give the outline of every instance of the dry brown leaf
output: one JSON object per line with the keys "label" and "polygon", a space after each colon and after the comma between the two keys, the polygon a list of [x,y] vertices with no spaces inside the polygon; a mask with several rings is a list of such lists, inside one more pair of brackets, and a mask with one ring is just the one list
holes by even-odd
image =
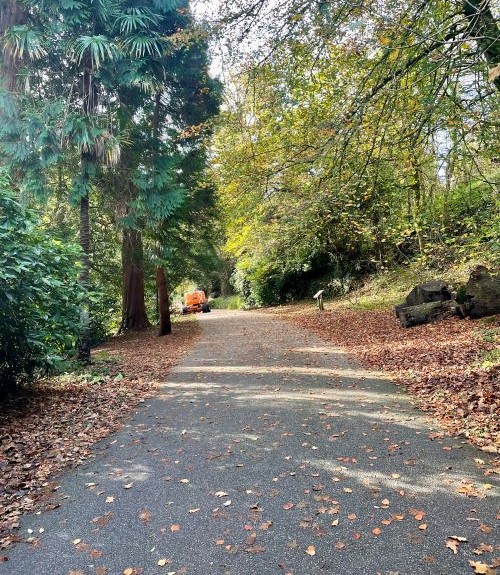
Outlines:
{"label": "dry brown leaf", "polygon": [[305,552],[309,555],[311,556],[315,556],[316,555],[316,551],[315,546],[311,545],[309,546],[308,546]]}

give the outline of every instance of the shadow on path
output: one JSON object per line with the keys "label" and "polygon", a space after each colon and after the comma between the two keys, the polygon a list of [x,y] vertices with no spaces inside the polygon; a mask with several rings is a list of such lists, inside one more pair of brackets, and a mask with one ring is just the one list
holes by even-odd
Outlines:
{"label": "shadow on path", "polygon": [[[154,397],[119,432],[100,444],[95,460],[61,479],[61,506],[51,513],[26,518],[21,525],[22,536],[35,538],[31,544],[21,543],[8,552],[9,562],[0,564],[0,574],[80,575],[163,574],[225,575],[310,574],[456,575],[474,573],[469,561],[491,564],[495,556],[490,547],[500,544],[495,528],[498,500],[492,477],[485,475],[485,455],[461,441],[443,437],[422,413],[415,410],[408,396],[378,373],[363,370],[343,352],[290,325],[258,312],[216,312],[202,317],[203,335],[195,350],[171,374]],[[449,536],[465,537],[467,541],[450,540],[458,553],[446,546]]]}

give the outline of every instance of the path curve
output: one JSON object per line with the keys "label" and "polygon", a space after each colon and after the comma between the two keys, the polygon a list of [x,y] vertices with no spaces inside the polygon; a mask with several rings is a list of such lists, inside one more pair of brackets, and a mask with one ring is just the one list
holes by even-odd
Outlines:
{"label": "path curve", "polygon": [[[474,459],[487,459],[484,454],[460,440],[438,437],[439,429],[413,407],[408,396],[379,373],[364,371],[347,354],[309,333],[261,312],[215,312],[201,316],[202,336],[191,354],[169,375],[156,398],[146,401],[119,432],[97,445],[95,459],[60,478],[61,506],[54,511],[22,519],[20,532],[23,537],[37,537],[38,545],[20,543],[6,553],[10,561],[0,564],[0,575],[130,575],[269,575],[275,574],[457,575],[475,573],[470,561],[491,564],[495,555],[488,546],[500,545],[495,529],[499,491]],[[449,536],[466,537],[462,542]]]}

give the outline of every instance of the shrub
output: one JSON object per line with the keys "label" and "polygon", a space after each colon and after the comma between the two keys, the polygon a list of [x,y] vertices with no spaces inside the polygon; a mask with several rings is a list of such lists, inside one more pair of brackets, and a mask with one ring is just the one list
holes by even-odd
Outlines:
{"label": "shrub", "polygon": [[34,212],[23,207],[15,201],[8,189],[9,183],[5,176],[0,176],[0,392],[11,391],[17,386],[32,380],[36,373],[46,370],[55,364],[63,353],[75,345],[78,332],[80,291],[77,281],[79,254],[79,247],[62,242],[39,226]]}

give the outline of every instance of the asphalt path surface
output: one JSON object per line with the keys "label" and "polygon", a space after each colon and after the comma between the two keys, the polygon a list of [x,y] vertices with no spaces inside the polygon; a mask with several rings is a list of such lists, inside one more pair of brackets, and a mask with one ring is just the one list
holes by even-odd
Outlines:
{"label": "asphalt path surface", "polygon": [[119,431],[96,446],[94,459],[60,478],[60,488],[55,495],[62,504],[56,510],[23,518],[19,534],[26,540],[7,551],[8,561],[0,564],[0,574],[19,575],[270,575],[274,574],[437,575],[480,573],[500,555],[498,531],[498,486],[486,472],[489,457],[460,440],[441,436],[437,426],[413,406],[409,397],[381,374],[364,370],[343,351],[310,334],[261,312],[214,312],[200,317],[204,333],[192,352],[168,375],[156,398],[145,401]]}

